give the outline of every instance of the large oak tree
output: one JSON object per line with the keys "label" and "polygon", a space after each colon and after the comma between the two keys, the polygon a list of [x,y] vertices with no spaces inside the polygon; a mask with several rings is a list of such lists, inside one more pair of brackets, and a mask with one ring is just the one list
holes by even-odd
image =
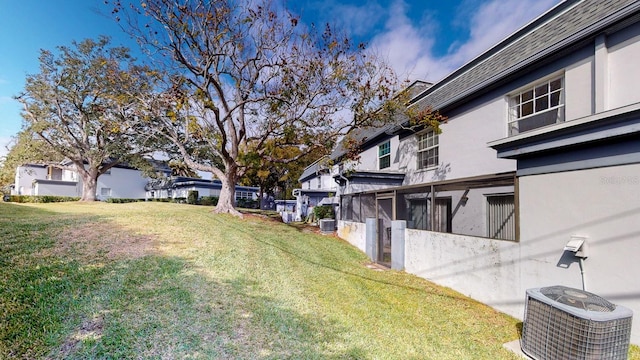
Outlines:
{"label": "large oak tree", "polygon": [[[285,163],[295,161],[310,152],[327,148],[351,128],[368,125],[370,113],[395,90],[395,79],[390,69],[365,50],[364,44],[356,44],[327,25],[319,27],[302,23],[299,18],[277,3],[266,0],[144,0],[137,5],[123,5],[118,1],[112,2],[113,12],[125,30],[134,35],[153,58],[155,70],[171,83],[167,91],[148,101],[146,115],[141,115],[149,129],[146,133],[170,142],[188,165],[194,169],[211,173],[223,183],[216,212],[239,214],[234,208],[235,185],[248,168],[243,159],[259,156],[273,163]],[[272,152],[273,147],[296,146],[300,152]]]}
{"label": "large oak tree", "polygon": [[127,48],[110,46],[110,38],[101,37],[96,40],[88,39],[81,42],[73,42],[71,46],[59,46],[56,52],[41,49],[39,73],[27,76],[24,92],[16,98],[23,104],[23,132],[37,135],[62,157],[71,162],[71,167],[78,171],[83,183],[82,201],[96,201],[97,178],[117,164],[124,162],[134,164],[145,150],[136,142],[135,131],[130,127],[134,122],[129,121],[137,100],[142,92],[149,91],[149,82],[145,79],[147,70],[136,65]]}

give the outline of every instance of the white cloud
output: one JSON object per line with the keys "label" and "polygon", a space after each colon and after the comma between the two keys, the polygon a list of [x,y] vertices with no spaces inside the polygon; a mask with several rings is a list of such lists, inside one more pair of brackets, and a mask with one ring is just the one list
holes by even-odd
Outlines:
{"label": "white cloud", "polygon": [[449,62],[458,66],[463,64],[487,50],[498,42],[502,40],[556,4],[558,0],[495,0],[482,4],[470,20],[470,36],[468,41],[462,44],[457,44],[450,48],[449,57]]}
{"label": "white cloud", "polygon": [[351,35],[360,36],[366,35],[370,33],[377,23],[383,19],[384,9],[378,3],[370,3],[360,6],[337,3],[331,7],[331,14],[332,18],[337,24],[339,28],[345,28]]}
{"label": "white cloud", "polygon": [[[433,79],[450,70],[442,66],[432,54],[432,48],[435,42],[436,31],[434,27],[427,25],[420,27],[414,25],[406,14],[407,8],[403,1],[396,1],[389,10],[389,18],[385,25],[385,30],[372,39],[370,48],[388,59],[391,65],[401,77],[417,77],[423,79]],[[430,23],[425,20],[425,24]]]}
{"label": "white cloud", "polygon": [[[482,2],[474,1],[465,1],[461,5],[468,7],[460,11],[461,16],[469,16],[465,21],[459,17],[453,19],[451,24],[444,24],[438,19],[428,16],[419,24],[415,24],[407,15],[407,7],[403,0],[396,0],[391,5],[384,31],[374,37],[371,44],[374,50],[387,57],[392,67],[403,77],[433,81],[437,81],[483,52],[556,4],[560,0],[494,0]],[[434,55],[433,47],[438,34],[453,25],[468,24],[469,37],[466,41],[454,43],[450,46],[447,54],[443,56]],[[477,9],[471,9],[475,5]]]}

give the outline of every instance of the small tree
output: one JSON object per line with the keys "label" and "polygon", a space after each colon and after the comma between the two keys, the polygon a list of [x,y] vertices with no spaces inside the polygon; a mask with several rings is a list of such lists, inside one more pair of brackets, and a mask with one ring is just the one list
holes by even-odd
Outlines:
{"label": "small tree", "polygon": [[25,89],[17,98],[23,105],[24,132],[38,136],[63,158],[68,159],[83,181],[82,201],[96,201],[97,178],[114,166],[125,161],[134,164],[146,150],[140,144],[136,144],[135,131],[129,127],[134,122],[126,121],[131,115],[136,99],[142,92],[149,91],[149,83],[145,78],[146,69],[137,66],[128,49],[121,47],[111,47],[109,38],[101,37],[97,40],[85,40],[79,43],[73,42],[71,47],[60,46],[57,53],[41,49],[39,74],[27,75]]}

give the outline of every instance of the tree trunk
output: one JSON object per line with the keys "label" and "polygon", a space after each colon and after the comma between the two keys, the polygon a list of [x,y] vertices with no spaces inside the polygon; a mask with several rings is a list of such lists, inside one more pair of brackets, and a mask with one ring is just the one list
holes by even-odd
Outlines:
{"label": "tree trunk", "polygon": [[236,178],[231,174],[225,173],[225,177],[220,179],[222,186],[218,203],[213,213],[226,213],[242,218],[243,216],[240,212],[236,210],[234,205],[235,201],[235,181],[233,181],[229,178]]}
{"label": "tree trunk", "polygon": [[97,176],[93,176],[89,173],[81,173],[83,185],[82,194],[80,201],[89,202],[96,201],[97,185]]}

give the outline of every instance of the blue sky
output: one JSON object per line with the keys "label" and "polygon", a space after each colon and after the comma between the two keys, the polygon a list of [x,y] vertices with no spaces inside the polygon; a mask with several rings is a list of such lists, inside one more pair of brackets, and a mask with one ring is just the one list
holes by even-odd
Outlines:
{"label": "blue sky", "polygon": [[[302,21],[320,24],[328,22],[339,25],[386,57],[398,73],[413,80],[418,79],[436,81],[480,54],[511,33],[557,4],[560,0],[312,0],[288,0],[289,7],[301,15]],[[110,14],[103,0],[0,0],[0,157],[6,153],[5,147],[21,127],[20,105],[11,97],[21,93],[26,75],[38,72],[39,49],[53,50],[58,45],[69,45],[71,41],[97,37],[102,34],[111,36],[115,44],[135,47],[135,43],[124,34],[113,20],[100,12]]]}

